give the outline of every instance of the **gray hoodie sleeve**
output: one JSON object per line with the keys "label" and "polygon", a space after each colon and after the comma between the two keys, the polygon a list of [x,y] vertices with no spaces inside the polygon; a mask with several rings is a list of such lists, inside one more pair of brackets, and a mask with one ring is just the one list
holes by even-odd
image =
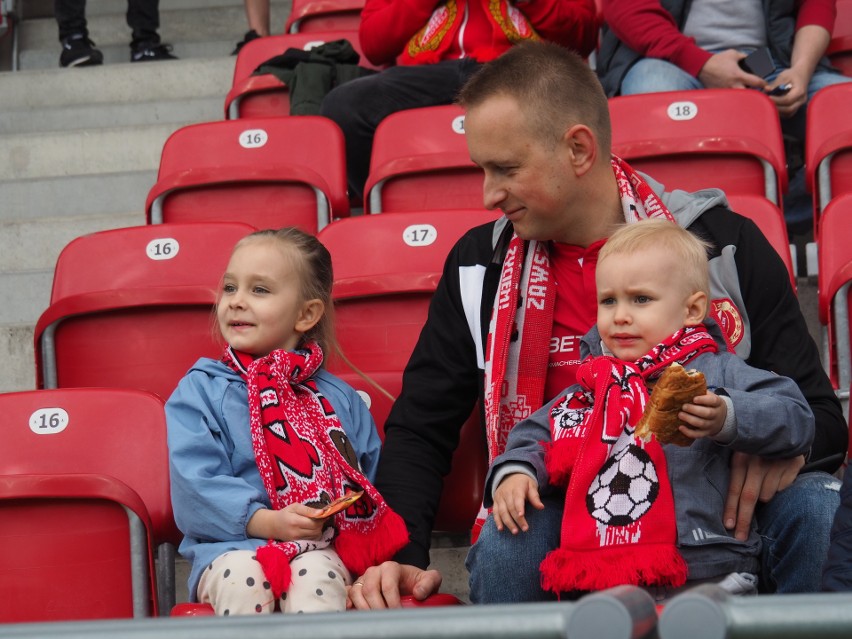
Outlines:
{"label": "gray hoodie sleeve", "polygon": [[[525,473],[535,478],[538,483],[540,494],[547,491],[549,478],[545,468],[543,443],[551,442],[550,411],[556,400],[550,402],[514,426],[510,432],[504,453],[495,458],[487,474],[484,495],[484,505],[491,508],[493,491],[496,487],[495,478],[501,480],[505,477],[507,468],[513,466],[518,470],[526,468]],[[563,392],[557,399],[562,398]]]}

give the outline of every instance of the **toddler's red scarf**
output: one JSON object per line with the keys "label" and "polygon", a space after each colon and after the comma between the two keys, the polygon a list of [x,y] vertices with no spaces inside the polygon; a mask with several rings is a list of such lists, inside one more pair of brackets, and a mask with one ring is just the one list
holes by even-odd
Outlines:
{"label": "toddler's red scarf", "polygon": [[280,349],[256,360],[227,346],[222,360],[245,379],[247,385],[251,435],[256,462],[274,510],[296,502],[319,507],[344,494],[346,490],[364,490],[362,497],[346,509],[333,516],[333,527],[328,528],[322,540],[270,541],[258,550],[257,557],[277,599],[290,586],[290,561],[300,553],[324,547],[332,543],[347,568],[358,576],[368,568],[389,559],[408,542],[408,534],[403,519],[390,509],[359,468],[356,454],[331,405],[318,389],[312,377],[323,363],[323,353],[318,343],[311,341],[301,350],[289,352]]}
{"label": "toddler's red scarf", "polygon": [[[514,235],[510,242],[503,264],[499,287],[492,312],[485,349],[485,391],[484,404],[489,463],[504,451],[507,437],[512,427],[544,404],[544,388],[549,356],[549,341],[552,335],[555,294],[549,256],[549,242],[525,242]],[[655,192],[626,162],[613,155],[612,165],[627,222],[660,217],[675,221]],[[487,515],[487,511],[481,507],[473,533],[474,542]]]}
{"label": "toddler's red scarf", "polygon": [[687,567],[676,546],[677,535],[674,506],[663,447],[654,438],[645,444],[634,436],[634,427],[642,415],[648,396],[646,382],[659,376],[665,367],[676,361],[683,365],[702,353],[718,351],[716,344],[703,326],[681,329],[635,363],[624,362],[613,357],[603,356],[586,359],[577,373],[580,390],[562,397],[553,407],[550,414],[552,442],[547,448],[545,460],[551,484],[567,488],[560,547],[549,553],[541,565],[542,587],[557,593],[577,590],[594,591],[625,584],[640,585],[681,586],[687,579]]}

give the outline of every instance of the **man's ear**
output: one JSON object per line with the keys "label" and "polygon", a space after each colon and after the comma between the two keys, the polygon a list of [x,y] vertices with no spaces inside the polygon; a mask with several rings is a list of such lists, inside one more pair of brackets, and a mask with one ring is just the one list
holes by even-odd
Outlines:
{"label": "man's ear", "polygon": [[695,326],[703,322],[707,314],[708,306],[708,296],[702,291],[698,291],[689,296],[686,303],[686,319],[684,323],[685,326]]}
{"label": "man's ear", "polygon": [[563,141],[571,155],[570,160],[576,175],[583,175],[591,169],[595,162],[598,150],[597,140],[594,134],[588,126],[581,124],[576,124],[566,130],[563,137]]}
{"label": "man's ear", "polygon": [[309,331],[319,322],[323,315],[325,310],[324,302],[317,298],[304,302],[298,319],[294,328],[297,332],[305,334]]}

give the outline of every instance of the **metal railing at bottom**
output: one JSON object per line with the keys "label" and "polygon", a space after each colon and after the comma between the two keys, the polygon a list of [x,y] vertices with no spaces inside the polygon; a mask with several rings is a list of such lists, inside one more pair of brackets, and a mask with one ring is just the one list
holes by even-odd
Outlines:
{"label": "metal railing at bottom", "polygon": [[625,586],[586,596],[576,602],[565,602],[429,607],[396,610],[298,615],[269,615],[246,617],[199,617],[9,624],[0,626],[0,638],[81,639],[239,639],[319,639],[339,638],[356,639],[506,639],[519,637],[527,639],[641,639],[652,636],[657,622],[656,608],[650,595],[641,589]]}
{"label": "metal railing at bottom", "polygon": [[737,597],[729,595],[715,585],[702,585],[680,594],[667,603],[661,614],[657,628],[660,639],[827,639],[849,639],[852,635],[852,593],[829,593],[764,595],[753,597]]}

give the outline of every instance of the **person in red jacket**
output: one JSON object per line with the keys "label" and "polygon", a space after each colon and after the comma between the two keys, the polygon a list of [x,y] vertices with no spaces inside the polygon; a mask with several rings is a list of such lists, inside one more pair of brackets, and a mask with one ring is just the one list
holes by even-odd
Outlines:
{"label": "person in red jacket", "polygon": [[549,40],[587,56],[597,45],[598,25],[594,0],[498,0],[493,2],[486,0],[367,0],[361,14],[359,37],[363,54],[375,65],[394,65],[376,74],[345,83],[332,90],[323,101],[321,114],[334,120],[342,129],[345,135],[350,196],[354,200],[363,200],[363,190],[368,174],[374,131],[382,119],[395,112],[413,108],[450,104],[465,81],[481,64],[497,57],[516,43],[527,40]]}

